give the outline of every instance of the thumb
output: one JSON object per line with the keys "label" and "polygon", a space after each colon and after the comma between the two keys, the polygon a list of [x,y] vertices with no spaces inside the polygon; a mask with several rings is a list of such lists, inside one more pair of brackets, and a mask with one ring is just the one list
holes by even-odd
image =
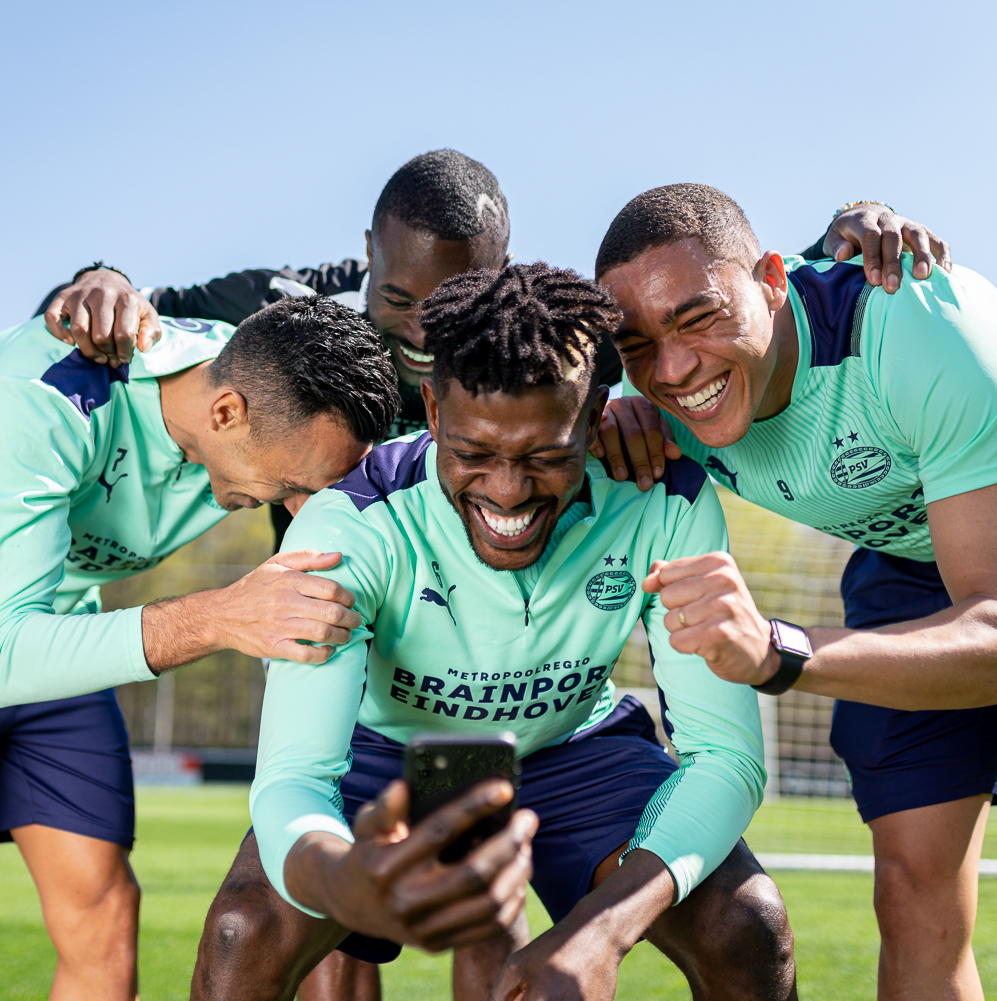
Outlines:
{"label": "thumb", "polygon": [[342,552],[328,552],[324,553],[316,550],[304,550],[295,552],[278,553],[265,562],[284,566],[288,568],[304,572],[309,571],[327,570],[332,568],[342,561]]}
{"label": "thumb", "polygon": [[399,840],[407,836],[407,822],[409,807],[408,787],[403,780],[394,780],[382,791],[373,804],[367,804],[358,811],[353,827],[356,838]]}
{"label": "thumb", "polygon": [[834,261],[847,261],[860,252],[860,248],[855,246],[850,240],[842,236],[832,229],[828,234],[824,243],[824,250]]}
{"label": "thumb", "polygon": [[44,319],[49,332],[56,338],[71,346],[75,345],[73,336],[63,323],[65,295],[61,292],[53,301],[44,315]]}
{"label": "thumb", "polygon": [[658,575],[660,570],[667,565],[667,561],[659,560],[653,562],[646,577],[642,583],[642,590],[648,593],[655,593],[660,592],[662,586]]}
{"label": "thumb", "polygon": [[140,352],[146,352],[151,348],[161,339],[162,333],[157,312],[150,307],[149,311],[141,317],[137,338],[137,346]]}

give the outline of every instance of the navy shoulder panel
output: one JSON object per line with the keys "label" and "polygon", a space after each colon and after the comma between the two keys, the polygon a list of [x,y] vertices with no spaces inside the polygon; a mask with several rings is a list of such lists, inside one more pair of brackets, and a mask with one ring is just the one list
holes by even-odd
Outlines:
{"label": "navy shoulder panel", "polygon": [[128,383],[128,364],[123,364],[117,369],[90,361],[78,349],[74,349],[68,356],[51,366],[41,377],[41,381],[58,390],[88,419],[92,410],[108,403],[110,399],[110,387],[112,382]]}
{"label": "navy shoulder panel", "polygon": [[[667,495],[679,495],[685,497],[692,505],[698,496],[707,475],[702,466],[687,456],[683,456],[677,460],[666,460],[664,476],[660,482],[664,484]],[[626,481],[616,481],[605,457],[599,459],[611,482],[636,482],[636,474],[628,454],[624,451],[623,456],[627,471]]]}
{"label": "navy shoulder panel", "polygon": [[678,495],[684,497],[691,505],[695,502],[707,478],[704,468],[694,460],[684,455],[677,460],[666,460],[663,481],[668,495]]}
{"label": "navy shoulder panel", "polygon": [[426,453],[432,441],[431,435],[426,432],[416,439],[408,442],[397,442],[375,447],[364,459],[357,468],[329,488],[342,491],[350,496],[358,510],[362,511],[372,504],[386,500],[391,493],[414,486],[426,479]]}
{"label": "navy shoulder panel", "polygon": [[840,364],[845,357],[858,355],[862,316],[867,298],[873,288],[866,283],[863,269],[859,264],[839,263],[821,272],[809,266],[799,267],[788,275],[802,300],[810,327],[812,346],[811,367],[833,366]]}

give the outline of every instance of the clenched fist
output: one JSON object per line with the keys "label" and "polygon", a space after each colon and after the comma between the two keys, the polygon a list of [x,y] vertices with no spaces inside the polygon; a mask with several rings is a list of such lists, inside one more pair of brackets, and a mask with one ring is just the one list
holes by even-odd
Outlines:
{"label": "clenched fist", "polygon": [[759,612],[733,558],[727,552],[715,552],[700,556],[683,558],[669,562],[655,561],[641,587],[646,593],[659,593],[661,604],[668,610],[663,622],[671,634],[670,643],[677,652],[700,655],[716,675],[724,680],[751,685],[763,684],[779,670],[780,658],[771,645],[771,624]]}

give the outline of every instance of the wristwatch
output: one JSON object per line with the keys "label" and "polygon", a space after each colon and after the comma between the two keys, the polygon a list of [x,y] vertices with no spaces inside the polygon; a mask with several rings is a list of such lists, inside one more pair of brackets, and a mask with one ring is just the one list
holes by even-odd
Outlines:
{"label": "wristwatch", "polygon": [[775,674],[763,684],[750,686],[755,690],[768,695],[780,695],[786,692],[798,681],[806,661],[813,656],[812,646],[806,633],[802,627],[777,619],[771,619],[771,645],[780,656],[780,665]]}

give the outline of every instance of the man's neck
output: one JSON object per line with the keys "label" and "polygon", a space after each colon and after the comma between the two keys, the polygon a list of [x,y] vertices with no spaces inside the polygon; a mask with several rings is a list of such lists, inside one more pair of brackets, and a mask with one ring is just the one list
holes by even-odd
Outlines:
{"label": "man's neck", "polygon": [[773,344],[776,355],[772,374],[755,417],[756,421],[768,419],[784,411],[791,404],[793,387],[799,363],[799,345],[795,319],[789,298],[773,317]]}
{"label": "man's neck", "polygon": [[204,412],[207,395],[211,392],[206,374],[211,362],[204,362],[180,372],[157,378],[160,388],[162,415],[167,432],[181,450],[186,460],[193,463],[204,464],[197,444],[196,415]]}

